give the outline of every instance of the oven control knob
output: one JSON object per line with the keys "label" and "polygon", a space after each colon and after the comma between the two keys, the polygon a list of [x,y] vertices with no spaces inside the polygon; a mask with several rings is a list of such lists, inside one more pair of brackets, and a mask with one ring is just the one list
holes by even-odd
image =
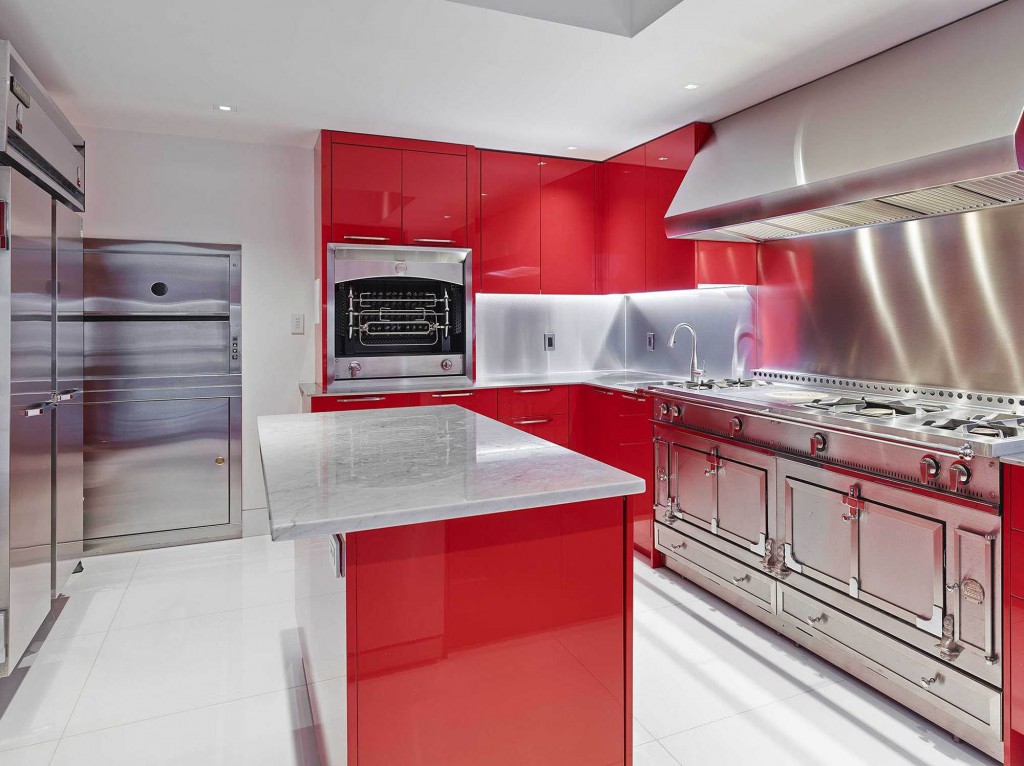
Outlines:
{"label": "oven control knob", "polygon": [[827,448],[827,440],[826,435],[820,432],[815,432],[810,439],[810,452],[812,457],[816,457],[819,455],[824,454]]}
{"label": "oven control knob", "polygon": [[362,368],[361,364],[358,362],[351,362],[348,367],[349,373],[351,378],[355,378],[361,372]]}
{"label": "oven control knob", "polygon": [[938,477],[941,469],[941,465],[938,459],[931,455],[927,455],[920,460],[920,479],[922,483],[928,483],[932,480]]}
{"label": "oven control knob", "polygon": [[452,370],[453,364],[451,360],[446,358],[441,361],[440,365],[442,370],[447,371]]}
{"label": "oven control knob", "polygon": [[733,417],[729,422],[729,436],[734,437],[741,432],[743,428],[743,424],[742,420],[738,417]]}
{"label": "oven control knob", "polygon": [[679,406],[674,405],[669,408],[670,417],[677,418],[681,416],[682,412]]}
{"label": "oven control knob", "polygon": [[971,471],[967,464],[959,460],[950,465],[949,472],[950,483],[955,492],[968,484],[971,478]]}
{"label": "oven control knob", "polygon": [[659,414],[663,417],[668,414],[669,408],[667,404],[663,403],[658,407]]}

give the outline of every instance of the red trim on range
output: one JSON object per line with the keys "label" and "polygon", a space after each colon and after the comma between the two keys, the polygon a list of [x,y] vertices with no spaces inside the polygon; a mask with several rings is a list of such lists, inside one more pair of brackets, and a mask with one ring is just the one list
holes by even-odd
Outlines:
{"label": "red trim on range", "polygon": [[353,533],[346,536],[348,748],[349,766],[391,766],[408,762],[450,766],[518,766],[522,764],[628,764],[632,762],[632,527],[623,497]]}

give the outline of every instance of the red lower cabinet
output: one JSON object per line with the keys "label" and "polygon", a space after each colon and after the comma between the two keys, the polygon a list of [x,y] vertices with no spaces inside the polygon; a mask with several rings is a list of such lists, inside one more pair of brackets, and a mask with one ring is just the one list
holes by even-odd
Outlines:
{"label": "red lower cabinet", "polygon": [[632,762],[631,646],[632,624],[632,566],[630,530],[621,496],[607,499],[347,534],[346,589],[348,672],[348,765],[353,766],[394,766],[398,764],[461,766],[520,766],[524,764],[623,764]]}
{"label": "red lower cabinet", "polygon": [[526,418],[556,414],[568,414],[569,399],[567,386],[537,386],[533,387],[509,388],[498,389],[498,414],[501,419]]}
{"label": "red lower cabinet", "polygon": [[569,437],[568,414],[552,414],[515,418],[501,419],[505,423],[543,439],[565,447],[569,447]]}
{"label": "red lower cabinet", "polygon": [[456,405],[493,419],[497,419],[497,391],[493,389],[484,389],[468,391],[438,391],[415,394],[414,404],[421,406]]}
{"label": "red lower cabinet", "polygon": [[375,409],[411,406],[415,404],[410,394],[351,394],[349,395],[327,396],[312,397],[310,403],[310,412],[332,412],[369,409]]}

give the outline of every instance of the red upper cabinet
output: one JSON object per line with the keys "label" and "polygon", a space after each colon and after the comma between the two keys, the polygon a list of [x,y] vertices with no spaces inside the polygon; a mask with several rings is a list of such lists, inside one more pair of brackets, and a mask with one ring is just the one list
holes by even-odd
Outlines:
{"label": "red upper cabinet", "polygon": [[331,197],[331,242],[359,244],[400,244],[402,227],[402,150],[344,144],[335,144],[331,147],[332,159],[330,187]]}
{"label": "red upper cabinet", "polygon": [[641,146],[612,158],[603,164],[601,184],[601,219],[598,267],[598,293],[619,293],[642,292],[646,289],[646,260],[645,256],[646,218],[645,148]]}
{"label": "red upper cabinet", "polygon": [[698,284],[740,284],[753,285],[757,284],[757,245],[753,243],[707,241],[697,241],[696,246],[696,280]]}
{"label": "red upper cabinet", "polygon": [[594,162],[557,158],[542,158],[540,167],[541,249],[541,292],[548,294],[594,294],[596,285],[596,166]]}
{"label": "red upper cabinet", "polygon": [[467,218],[467,156],[404,150],[402,160],[402,196],[404,203],[402,219],[402,237],[404,245],[438,247],[466,247],[468,243]]}
{"label": "red upper cabinet", "polygon": [[538,293],[541,287],[540,160],[537,156],[484,151],[480,153],[481,175],[481,229],[482,293]]}

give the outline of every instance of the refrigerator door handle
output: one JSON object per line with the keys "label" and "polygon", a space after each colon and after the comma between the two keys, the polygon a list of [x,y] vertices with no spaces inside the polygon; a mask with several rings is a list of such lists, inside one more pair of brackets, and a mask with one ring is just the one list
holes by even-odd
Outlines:
{"label": "refrigerator door handle", "polygon": [[71,388],[60,391],[54,394],[54,402],[64,402],[73,400],[83,392],[83,388]]}
{"label": "refrigerator door handle", "polygon": [[33,417],[42,415],[54,409],[54,403],[51,401],[45,401],[26,406],[22,413],[26,417]]}

